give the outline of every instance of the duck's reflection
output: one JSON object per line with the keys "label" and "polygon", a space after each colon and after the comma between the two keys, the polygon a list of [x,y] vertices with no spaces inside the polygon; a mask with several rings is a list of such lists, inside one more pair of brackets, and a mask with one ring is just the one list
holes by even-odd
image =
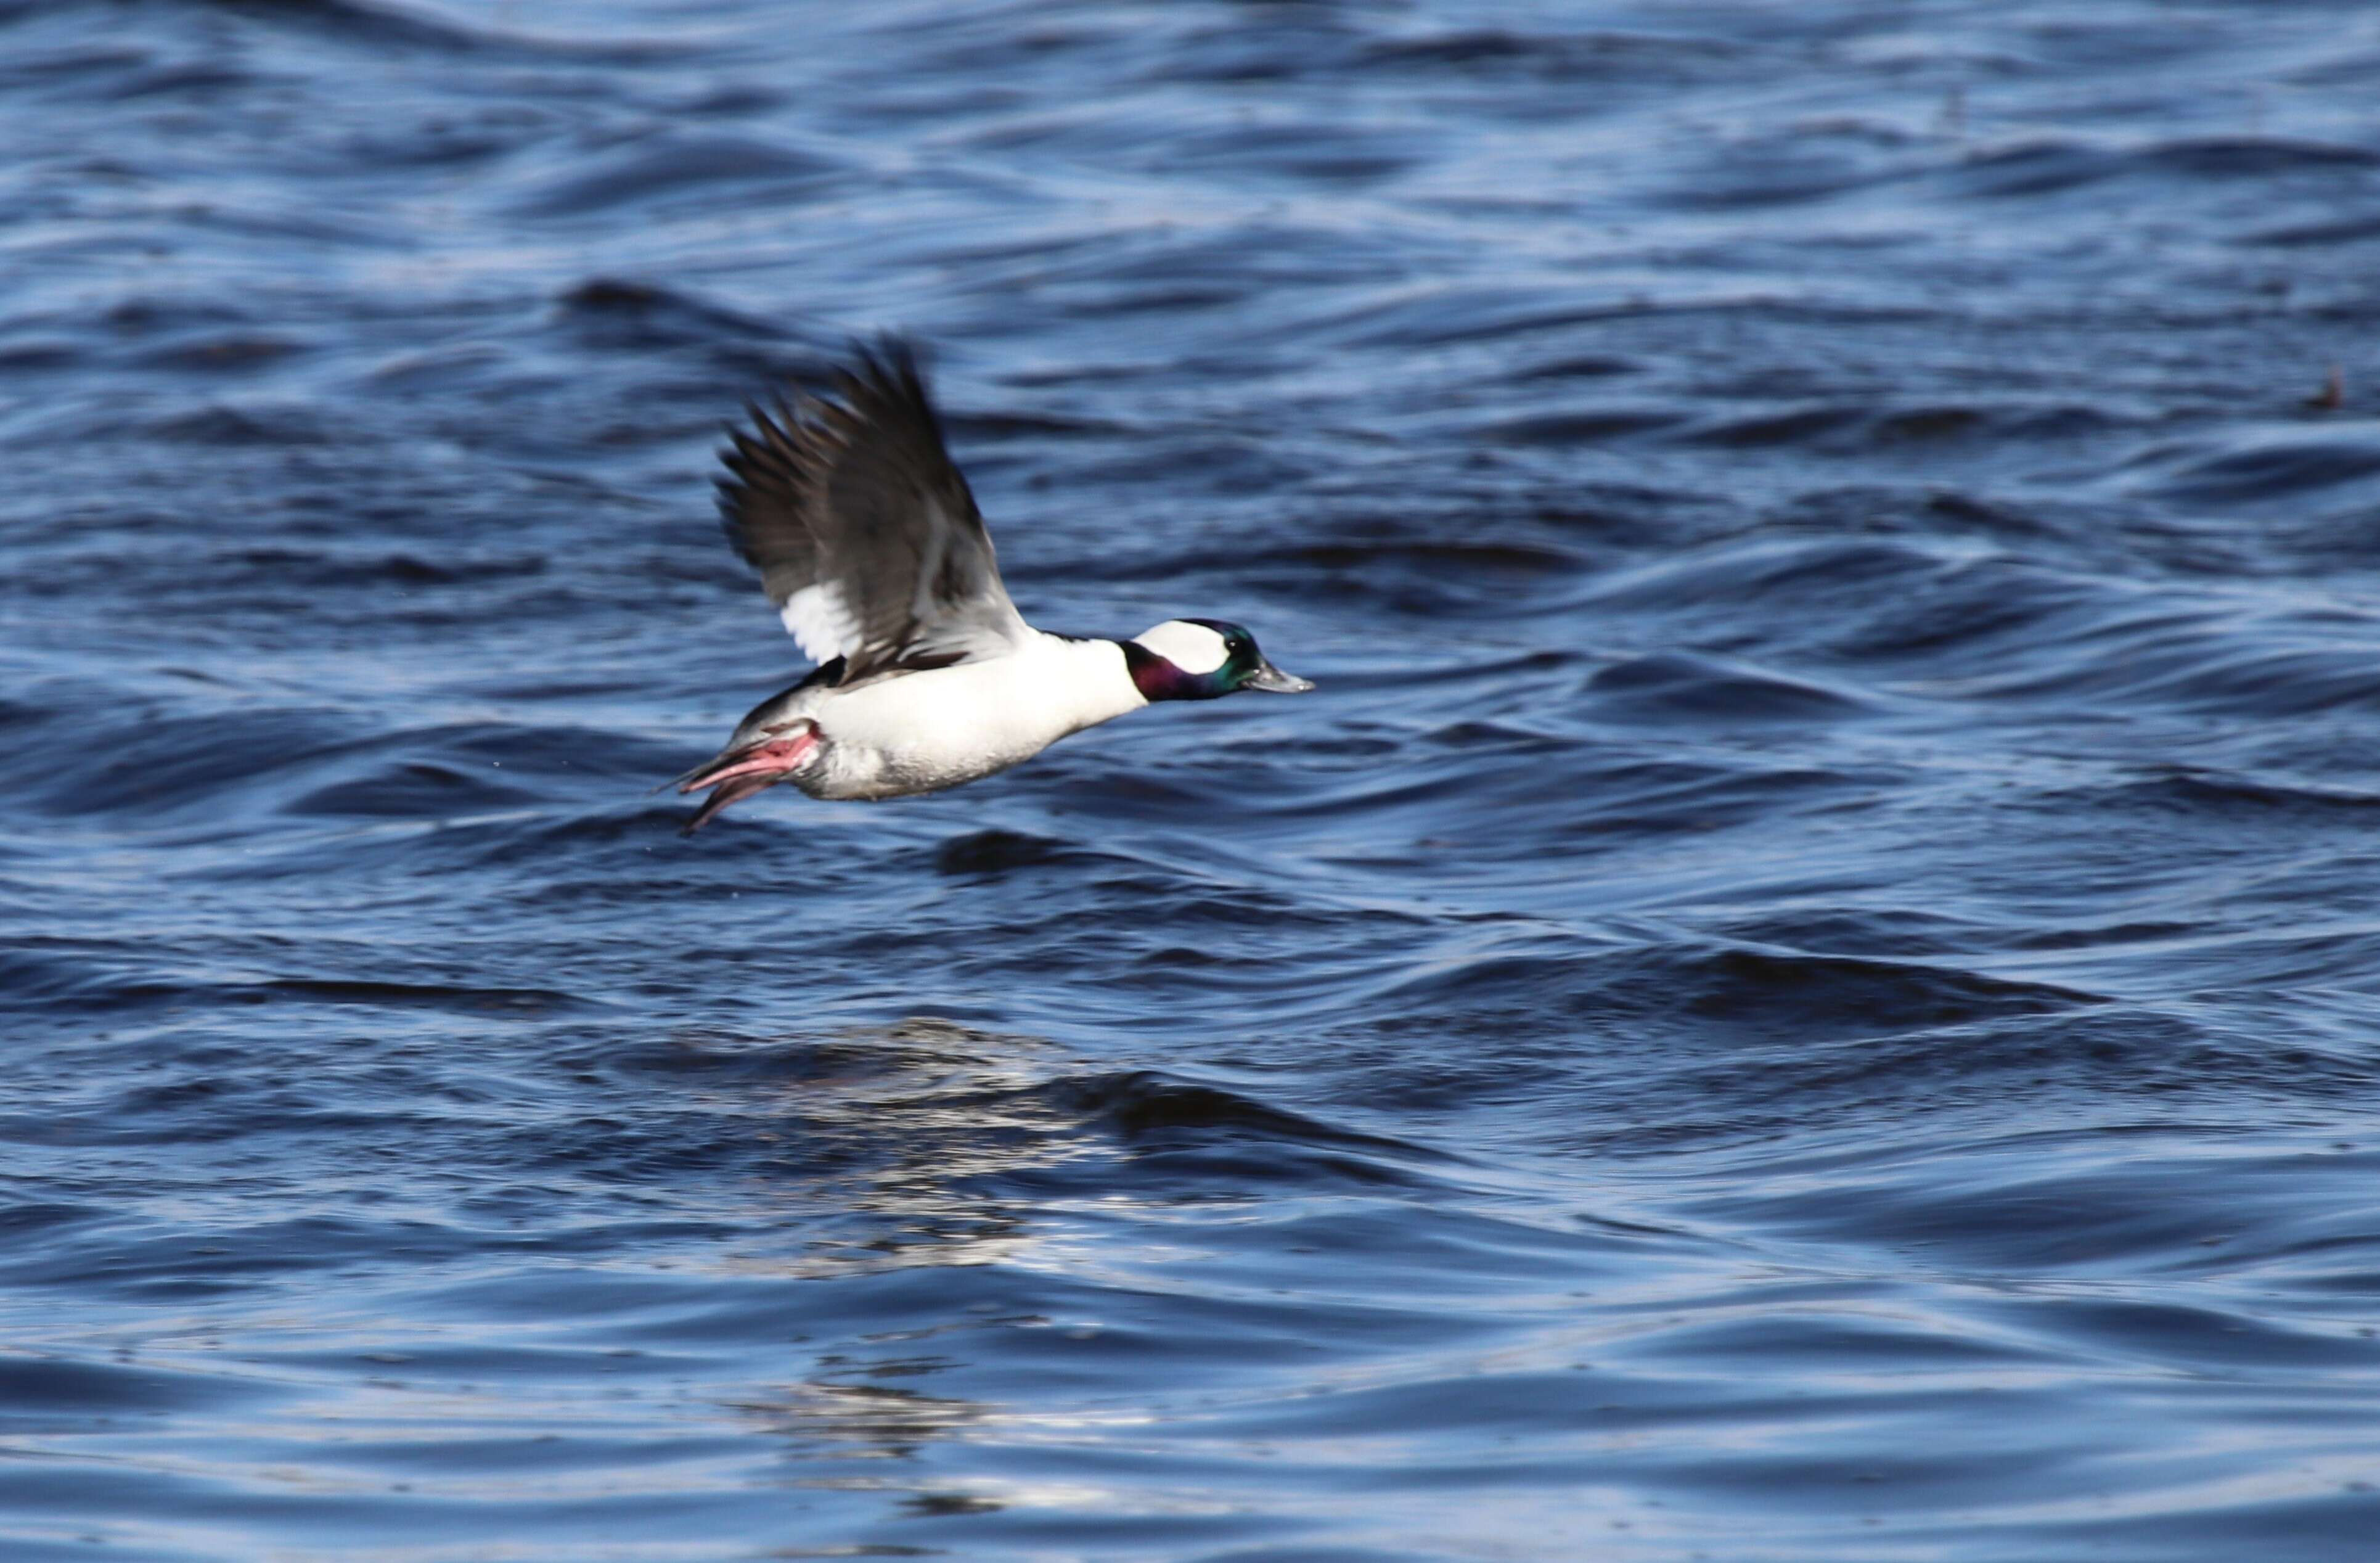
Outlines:
{"label": "duck's reflection", "polygon": [[774,1208],[784,1245],[749,1244],[716,1263],[724,1273],[820,1283],[789,1292],[788,1334],[815,1342],[814,1373],[795,1383],[752,1387],[731,1404],[746,1423],[781,1442],[793,1468],[783,1477],[802,1488],[880,1493],[905,1516],[984,1513],[1001,1505],[981,1494],[937,1491],[923,1472],[860,1471],[843,1461],[913,1461],[928,1446],[959,1437],[1000,1413],[993,1404],[927,1389],[923,1382],[967,1365],[966,1357],[936,1352],[979,1332],[1049,1325],[1028,1297],[1040,1272],[1036,1209],[1046,1211],[1054,1186],[1090,1177],[1090,1167],[1068,1168],[1101,1146],[1069,1084],[1074,1056],[1047,1039],[983,1032],[936,1020],[914,1020],[888,1028],[818,1041],[733,1044],[686,1038],[679,1045],[713,1057],[731,1052],[755,1061],[703,1089],[715,1109],[754,1125],[750,1142],[769,1148],[749,1168],[748,1194]]}
{"label": "duck's reflection", "polygon": [[760,1431],[785,1440],[792,1452],[808,1459],[905,1459],[928,1442],[960,1432],[985,1420],[990,1409],[978,1403],[876,1382],[842,1382],[821,1379],[788,1386],[772,1398],[754,1400],[738,1407]]}

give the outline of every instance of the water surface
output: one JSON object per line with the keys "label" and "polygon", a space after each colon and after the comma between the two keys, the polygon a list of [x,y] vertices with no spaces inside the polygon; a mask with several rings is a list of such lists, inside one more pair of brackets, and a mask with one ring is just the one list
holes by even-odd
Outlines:
{"label": "water surface", "polygon": [[[953,1558],[1401,1563],[1423,1559],[1998,1560],[2366,1557],[2380,1529],[2380,17],[2353,4],[1202,4],[49,3],[0,6],[1,734],[0,1535],[12,1560]],[[973,788],[884,807],[764,798],[685,841],[678,800],[647,796],[800,665],[709,515],[711,451],[739,402],[888,327],[933,346],[952,429],[1026,614],[1053,629],[1125,635],[1181,611],[1244,620],[1317,694],[1145,713]]]}

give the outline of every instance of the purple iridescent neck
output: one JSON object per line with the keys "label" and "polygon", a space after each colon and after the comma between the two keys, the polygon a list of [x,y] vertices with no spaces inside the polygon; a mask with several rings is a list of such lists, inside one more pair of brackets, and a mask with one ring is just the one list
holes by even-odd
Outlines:
{"label": "purple iridescent neck", "polygon": [[1222,671],[1202,675],[1188,673],[1173,663],[1134,641],[1118,641],[1136,689],[1147,702],[1215,698],[1228,692]]}

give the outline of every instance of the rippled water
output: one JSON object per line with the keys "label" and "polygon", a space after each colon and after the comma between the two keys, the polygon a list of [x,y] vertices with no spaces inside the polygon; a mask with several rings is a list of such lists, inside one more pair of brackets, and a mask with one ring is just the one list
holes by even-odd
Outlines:
{"label": "rippled water", "polygon": [[[2350,3],[1468,4],[45,3],[0,6],[2,447],[0,847],[0,1536],[11,1559],[958,1557],[1103,1560],[2357,1558],[2380,1537],[2380,13]],[[740,400],[888,326],[923,337],[1020,604],[1051,629],[1126,634],[1178,611],[1243,619],[1317,695],[1145,713],[955,794],[878,807],[768,796],[686,841],[679,800],[647,796],[800,665],[710,517],[710,451]]]}

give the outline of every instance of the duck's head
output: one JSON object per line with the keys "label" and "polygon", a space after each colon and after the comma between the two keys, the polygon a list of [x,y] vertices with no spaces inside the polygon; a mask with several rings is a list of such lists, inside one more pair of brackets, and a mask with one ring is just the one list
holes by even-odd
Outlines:
{"label": "duck's head", "polygon": [[1147,701],[1216,698],[1242,690],[1291,693],[1313,690],[1313,682],[1283,672],[1265,658],[1250,631],[1233,623],[1202,618],[1167,620],[1122,645],[1135,686]]}

